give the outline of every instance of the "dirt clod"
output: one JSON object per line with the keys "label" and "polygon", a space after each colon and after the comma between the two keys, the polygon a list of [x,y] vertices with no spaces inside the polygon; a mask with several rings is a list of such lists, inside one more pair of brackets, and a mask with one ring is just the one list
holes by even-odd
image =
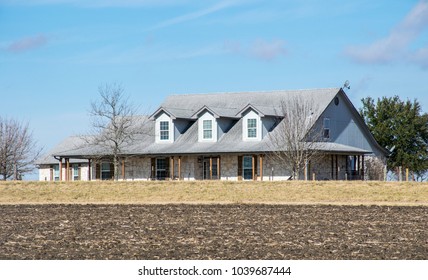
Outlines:
{"label": "dirt clod", "polygon": [[251,205],[184,205],[0,205],[0,259],[424,259],[428,259],[428,207],[342,206]]}

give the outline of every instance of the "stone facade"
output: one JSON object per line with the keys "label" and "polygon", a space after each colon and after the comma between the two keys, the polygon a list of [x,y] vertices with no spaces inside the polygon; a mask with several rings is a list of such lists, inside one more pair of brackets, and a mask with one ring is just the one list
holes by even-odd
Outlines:
{"label": "stone facade", "polygon": [[237,181],[238,179],[238,167],[237,169],[238,161],[238,157],[235,155],[225,155],[221,157],[221,179],[224,180],[228,180]]}
{"label": "stone facade", "polygon": [[[238,178],[238,157],[241,155],[200,156],[189,155],[185,156],[176,156],[168,158],[170,164],[168,179],[173,175],[174,180],[179,180],[179,158],[181,158],[181,180],[203,180],[209,178],[209,166],[204,175],[204,160],[207,165],[211,158],[212,165],[217,165],[217,160],[219,157],[220,168],[218,169],[221,180],[229,180],[236,181],[242,178]],[[352,163],[352,157],[343,155],[326,155],[308,163],[307,171],[307,180],[348,180],[363,179],[362,164],[362,157],[359,163]],[[264,155],[261,162],[261,155],[254,155],[257,167],[255,171],[256,180],[270,181],[287,180],[291,179],[293,173],[286,167],[284,167],[276,158]],[[131,157],[125,160],[125,180],[152,180],[152,169],[150,157]],[[383,179],[383,170],[384,162],[377,158],[368,157],[365,159],[364,174],[364,179],[375,180]],[[70,163],[70,181],[79,180],[87,181],[89,178],[89,173],[88,163],[79,163],[79,178],[75,178],[73,171],[73,163]],[[54,180],[54,173],[52,169],[54,165],[41,165],[39,169],[39,181],[46,181]],[[99,162],[93,161],[91,164],[91,180],[96,180],[96,167]],[[119,180],[123,180],[122,171],[122,162],[120,162],[119,169]],[[65,180],[66,176],[65,164],[63,164],[62,173],[62,179]],[[304,170],[302,170],[299,179],[305,180]],[[214,172],[212,179],[218,179],[218,177]],[[260,177],[263,172],[263,178]]]}

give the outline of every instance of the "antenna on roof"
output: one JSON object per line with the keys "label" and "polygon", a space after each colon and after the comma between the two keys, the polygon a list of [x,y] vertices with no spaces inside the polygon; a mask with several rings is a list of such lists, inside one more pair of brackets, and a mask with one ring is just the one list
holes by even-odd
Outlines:
{"label": "antenna on roof", "polygon": [[346,80],[343,86],[343,88],[347,88],[349,91],[350,87],[350,83],[349,80]]}

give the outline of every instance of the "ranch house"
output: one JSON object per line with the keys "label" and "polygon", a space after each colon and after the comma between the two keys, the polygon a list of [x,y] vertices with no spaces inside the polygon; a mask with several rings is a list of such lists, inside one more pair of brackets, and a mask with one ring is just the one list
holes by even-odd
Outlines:
{"label": "ranch house", "polygon": [[[273,135],[280,133],[278,123],[285,121],[282,104],[286,104],[296,98],[315,104],[310,116],[315,120],[314,125],[322,129],[322,138],[318,147],[321,156],[312,162],[308,162],[301,174],[293,174],[301,179],[332,180],[357,180],[372,179],[368,165],[375,162],[382,167],[388,152],[378,144],[344,91],[340,88],[293,90],[278,91],[204,94],[170,95],[151,116],[139,116],[138,120],[143,124],[144,132],[123,149],[120,158],[119,179],[124,180],[284,180],[294,179],[292,170],[280,164],[273,155],[276,149],[272,142]],[[111,155],[101,147],[95,147],[88,144],[80,137],[72,136],[60,143],[38,161],[39,177],[40,181],[112,180],[114,173]]]}

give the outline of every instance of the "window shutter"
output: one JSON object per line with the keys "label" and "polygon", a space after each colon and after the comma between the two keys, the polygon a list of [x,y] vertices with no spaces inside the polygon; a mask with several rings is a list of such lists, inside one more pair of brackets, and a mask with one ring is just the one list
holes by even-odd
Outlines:
{"label": "window shutter", "polygon": [[170,178],[170,167],[169,169],[170,165],[170,162],[171,158],[169,157],[167,157],[165,161],[166,161],[166,168],[165,166],[166,172],[166,178]]}
{"label": "window shutter", "polygon": [[156,158],[151,158],[151,177],[149,177],[153,180],[156,179]]}
{"label": "window shutter", "polygon": [[239,182],[240,181],[242,181],[242,172],[243,158],[242,156],[238,156],[238,171],[237,173]]}
{"label": "window shutter", "polygon": [[53,168],[52,164],[50,167],[50,181],[54,181]]}
{"label": "window shutter", "polygon": [[96,168],[95,167],[96,171],[96,180],[100,180],[101,176],[101,166],[98,162],[95,166]]}
{"label": "window shutter", "polygon": [[81,164],[79,164],[78,167],[78,179],[76,180],[81,180]]}
{"label": "window shutter", "polygon": [[253,155],[253,159],[254,167],[253,165],[254,172],[254,176],[253,180],[255,180],[256,181],[258,177],[258,171],[257,166],[258,168],[257,159],[257,155]]}

